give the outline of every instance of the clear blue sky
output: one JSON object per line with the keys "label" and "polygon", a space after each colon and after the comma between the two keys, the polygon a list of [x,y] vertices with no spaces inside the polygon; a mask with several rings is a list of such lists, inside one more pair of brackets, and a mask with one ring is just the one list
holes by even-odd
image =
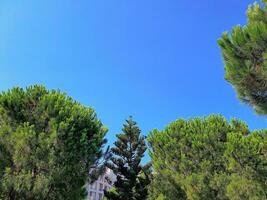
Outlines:
{"label": "clear blue sky", "polygon": [[0,0],[0,90],[5,90],[14,86],[25,86],[33,84],[45,84],[49,89],[58,88],[82,103],[93,107],[103,122],[110,130],[107,136],[110,142],[114,142],[114,135],[120,131],[124,119],[133,114],[144,134],[155,128],[161,129],[176,119],[219,113],[227,118],[236,117],[246,121],[251,129],[266,128],[266,118],[257,116],[251,108],[239,102],[233,89],[224,79],[223,65],[219,49],[216,42],[223,31],[230,30],[233,25],[246,23],[246,17],[245,12],[249,4],[255,0],[208,0],[204,1],[194,0],[78,0],[28,0],[20,1]]}

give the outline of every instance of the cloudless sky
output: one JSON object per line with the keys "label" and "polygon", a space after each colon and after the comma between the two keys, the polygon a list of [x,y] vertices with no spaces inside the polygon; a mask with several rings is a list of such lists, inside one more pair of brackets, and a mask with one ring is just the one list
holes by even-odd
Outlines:
{"label": "cloudless sky", "polygon": [[266,128],[266,118],[257,116],[251,108],[241,103],[237,98],[234,90],[224,79],[223,64],[217,42],[223,31],[231,29],[234,25],[246,23],[245,9],[255,0],[207,0],[203,1],[195,0],[49,0],[0,0],[0,91],[6,90],[14,86],[26,86],[34,84],[43,84],[50,89],[60,89],[83,104],[93,107],[102,121],[109,129],[107,136],[111,145],[114,141],[116,133],[120,132],[122,124],[129,115],[133,115],[145,135],[151,130],[155,128],[163,129],[167,124],[178,118],[187,118],[220,113],[228,119],[235,117],[246,121],[251,129],[257,129]]}

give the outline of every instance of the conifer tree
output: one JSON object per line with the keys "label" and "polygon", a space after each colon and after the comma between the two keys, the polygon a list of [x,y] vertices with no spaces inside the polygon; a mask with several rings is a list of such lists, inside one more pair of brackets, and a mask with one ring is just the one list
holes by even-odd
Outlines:
{"label": "conifer tree", "polygon": [[162,130],[155,130],[150,133],[148,138],[150,154],[153,166],[154,173],[152,183],[150,186],[149,200],[198,200],[202,199],[209,200],[246,200],[251,199],[263,200],[267,199],[267,137],[267,130],[257,131],[250,131],[245,123],[239,120],[234,119],[229,123],[226,119],[221,116],[215,115],[202,118],[195,118],[187,120],[179,119],[172,123]]}
{"label": "conifer tree", "polygon": [[137,125],[137,123],[130,117],[123,126],[122,133],[117,135],[117,141],[115,142],[115,146],[111,150],[112,155],[109,164],[108,162],[108,167],[113,170],[117,177],[113,190],[109,191],[105,191],[105,197],[109,200],[145,200],[147,195],[147,187],[150,182],[149,171],[147,167],[141,165],[141,160],[147,148],[146,145],[144,136],[141,136],[141,132]]}
{"label": "conifer tree", "polygon": [[96,166],[102,154],[102,146],[106,142],[104,138],[107,129],[103,125],[92,108],[84,106],[65,94],[54,90],[50,91],[42,86],[32,86],[25,89],[16,87],[6,92],[0,93],[0,200],[41,200],[45,199],[54,200],[77,200],[82,199],[87,195],[84,186],[87,180],[88,174],[91,168]]}
{"label": "conifer tree", "polygon": [[232,84],[242,102],[244,102],[252,106],[258,114],[267,114],[267,0],[262,0],[262,4],[256,2],[253,6],[249,6],[247,13],[248,21],[245,26],[235,26],[229,35],[226,31],[221,37],[218,42],[221,49],[225,64],[225,79]]}

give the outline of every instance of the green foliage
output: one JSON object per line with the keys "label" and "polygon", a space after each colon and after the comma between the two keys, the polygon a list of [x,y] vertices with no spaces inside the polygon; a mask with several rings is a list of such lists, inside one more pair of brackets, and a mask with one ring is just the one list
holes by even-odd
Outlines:
{"label": "green foliage", "polygon": [[46,199],[64,200],[68,199],[72,200],[84,198],[85,192],[83,186],[86,182],[88,173],[93,164],[98,160],[101,155],[101,147],[105,142],[104,138],[106,130],[97,118],[95,113],[91,108],[85,107],[59,91],[48,91],[44,86],[32,86],[25,89],[19,88],[14,88],[0,94],[0,195],[0,199],[8,199],[12,200],[17,199],[33,200]]}
{"label": "green foliage", "polygon": [[117,141],[115,142],[115,146],[111,150],[112,155],[108,167],[113,170],[117,177],[113,190],[105,191],[105,195],[106,199],[111,200],[145,200],[147,196],[148,192],[148,186],[150,182],[151,176],[151,170],[150,165],[141,166],[141,160],[147,148],[144,137],[140,135],[141,132],[137,125],[135,121],[134,122],[131,117],[125,123],[122,129],[123,133],[117,135]]}
{"label": "green foliage", "polygon": [[161,199],[175,200],[182,199],[195,200],[206,199],[231,200],[235,199],[239,200],[248,199],[267,199],[267,131],[250,132],[246,124],[240,121],[234,119],[230,124],[222,116],[213,115],[203,119],[197,118],[188,120],[188,121],[180,119],[172,123],[162,131],[156,130],[150,133],[148,140],[150,145],[150,154],[154,171],[154,177],[150,189],[150,200]]}
{"label": "green foliage", "polygon": [[218,42],[221,49],[225,64],[225,77],[234,87],[237,92],[239,98],[244,102],[252,106],[258,114],[267,114],[267,5],[267,1],[265,0],[263,6],[257,3],[253,6],[249,6],[247,13],[248,21],[247,25],[234,27],[230,35],[226,31],[219,40]]}

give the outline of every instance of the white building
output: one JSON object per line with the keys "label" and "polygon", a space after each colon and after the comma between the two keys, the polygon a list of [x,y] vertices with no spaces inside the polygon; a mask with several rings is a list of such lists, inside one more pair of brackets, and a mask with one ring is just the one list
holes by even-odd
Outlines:
{"label": "white building", "polygon": [[113,171],[107,168],[105,173],[97,179],[94,183],[86,185],[86,189],[88,193],[88,199],[93,200],[101,200],[104,196],[104,190],[109,190],[113,185],[116,180],[116,176],[113,172]]}

